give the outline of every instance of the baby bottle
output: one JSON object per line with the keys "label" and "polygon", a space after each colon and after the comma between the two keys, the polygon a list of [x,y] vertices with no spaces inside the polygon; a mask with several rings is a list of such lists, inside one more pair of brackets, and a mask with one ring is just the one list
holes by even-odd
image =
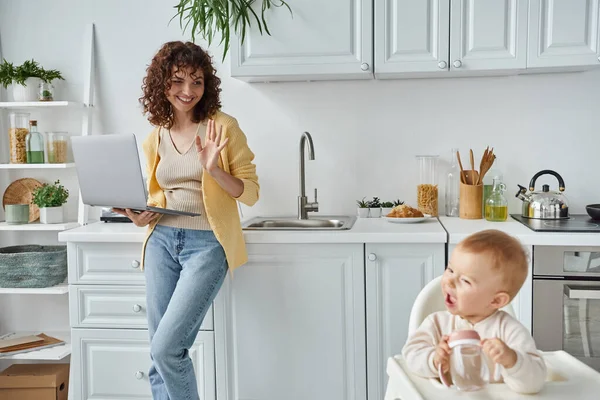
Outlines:
{"label": "baby bottle", "polygon": [[[483,351],[479,334],[473,330],[460,330],[454,332],[450,335],[448,343],[451,350],[450,361],[450,373],[454,386],[461,391],[474,391],[482,389],[489,383],[489,371]],[[440,379],[444,385],[450,387],[450,383],[447,381],[440,368],[439,371]]]}

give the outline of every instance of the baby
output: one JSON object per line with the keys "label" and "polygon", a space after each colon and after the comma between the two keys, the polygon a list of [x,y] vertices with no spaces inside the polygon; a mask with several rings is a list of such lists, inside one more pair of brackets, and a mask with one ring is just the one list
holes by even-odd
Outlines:
{"label": "baby", "polygon": [[426,318],[416,332],[409,337],[403,349],[402,354],[412,372],[425,378],[438,377],[438,365],[446,374],[449,369],[450,349],[448,345],[448,335],[456,330],[473,329],[478,332],[482,340],[483,351],[489,361],[490,376],[493,382],[495,368],[500,365],[501,380],[514,391],[521,393],[538,393],[543,386],[546,376],[546,366],[529,331],[518,321],[500,309],[508,304],[519,291],[528,274],[527,255],[518,240],[498,230],[486,230],[471,235],[457,245],[442,278],[441,286],[447,310],[433,313]]}

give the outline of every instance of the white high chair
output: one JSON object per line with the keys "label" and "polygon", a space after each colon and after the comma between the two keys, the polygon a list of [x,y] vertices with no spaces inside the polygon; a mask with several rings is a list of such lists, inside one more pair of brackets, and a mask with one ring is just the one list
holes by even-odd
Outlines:
{"label": "white high chair", "polygon": [[[492,384],[482,391],[474,392],[460,392],[452,388],[446,388],[434,379],[426,379],[411,374],[407,368],[402,355],[391,356],[387,363],[388,383],[384,400],[430,400],[443,398],[444,400],[478,398],[510,400],[557,399],[574,398],[573,394],[577,393],[577,400],[597,400],[600,392],[600,373],[594,370],[574,357],[563,351],[542,352],[548,371],[546,383],[541,392],[535,395],[526,395],[513,392],[504,384]],[[412,334],[429,314],[446,309],[441,289],[441,275],[427,284],[418,295],[412,308],[409,320],[408,335]],[[514,309],[510,303],[502,309],[515,318]]]}

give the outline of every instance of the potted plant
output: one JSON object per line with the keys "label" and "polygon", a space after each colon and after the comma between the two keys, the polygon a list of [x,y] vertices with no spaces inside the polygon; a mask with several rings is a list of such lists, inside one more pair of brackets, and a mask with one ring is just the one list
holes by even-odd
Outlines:
{"label": "potted plant", "polygon": [[400,201],[399,198],[397,201],[396,199],[393,203],[393,207],[394,207],[404,204],[404,201]]}
{"label": "potted plant", "polygon": [[[292,15],[291,7],[283,0],[226,0],[222,1],[206,0],[180,0],[174,8],[178,11],[172,19],[179,17],[180,27],[185,34],[187,27],[191,25],[191,37],[193,42],[197,33],[210,45],[214,37],[220,37],[220,44],[224,50],[222,60],[224,61],[230,45],[232,33],[237,34],[243,44],[248,30],[255,21],[261,36],[265,32],[270,35],[266,20],[266,12],[273,7],[280,7],[285,6]],[[258,1],[261,10],[258,15],[253,4]]]}
{"label": "potted plant", "polygon": [[358,208],[357,211],[358,217],[363,218],[367,218],[369,215],[369,202],[365,200],[365,198],[361,199],[363,200],[357,200],[357,204]]}
{"label": "potted plant", "polygon": [[383,216],[387,216],[391,211],[394,206],[394,204],[393,203],[388,201],[389,202],[382,202],[381,205],[381,215]]}
{"label": "potted plant", "polygon": [[51,84],[53,80],[58,79],[64,80],[61,74],[58,70],[46,70],[39,65],[35,60],[27,60],[21,65],[16,67],[5,59],[0,65],[0,84],[5,88],[12,84],[13,100],[19,102],[36,101],[41,99],[40,93],[46,91],[45,95],[46,99],[53,98],[52,88]]}
{"label": "potted plant", "polygon": [[381,206],[380,199],[377,197],[373,197],[373,198],[369,203],[369,214],[370,218],[380,218],[381,214]]}
{"label": "potted plant", "polygon": [[60,223],[64,222],[64,213],[63,206],[66,202],[69,196],[69,192],[61,185],[59,179],[53,184],[45,184],[36,188],[33,192],[33,197],[32,202],[38,206],[40,210],[40,222],[45,224]]}

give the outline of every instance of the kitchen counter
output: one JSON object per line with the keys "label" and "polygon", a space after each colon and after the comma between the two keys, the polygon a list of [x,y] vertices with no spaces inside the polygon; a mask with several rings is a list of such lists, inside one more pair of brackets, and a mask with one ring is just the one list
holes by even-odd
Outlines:
{"label": "kitchen counter", "polygon": [[[390,223],[383,219],[358,218],[351,230],[321,231],[244,231],[244,236],[246,243],[447,243],[447,233],[437,219],[433,218],[424,222],[413,224],[404,224]],[[59,240],[63,242],[142,242],[145,236],[146,228],[140,228],[130,223],[112,223],[97,222],[84,226],[59,233]]]}
{"label": "kitchen counter", "polygon": [[574,246],[600,246],[600,233],[536,232],[523,225],[509,216],[508,220],[504,222],[491,222],[484,219],[472,220],[448,217],[443,216],[439,218],[442,224],[448,233],[448,244],[456,244],[471,234],[475,232],[487,229],[497,229],[507,233],[516,237],[521,241],[523,245]]}

